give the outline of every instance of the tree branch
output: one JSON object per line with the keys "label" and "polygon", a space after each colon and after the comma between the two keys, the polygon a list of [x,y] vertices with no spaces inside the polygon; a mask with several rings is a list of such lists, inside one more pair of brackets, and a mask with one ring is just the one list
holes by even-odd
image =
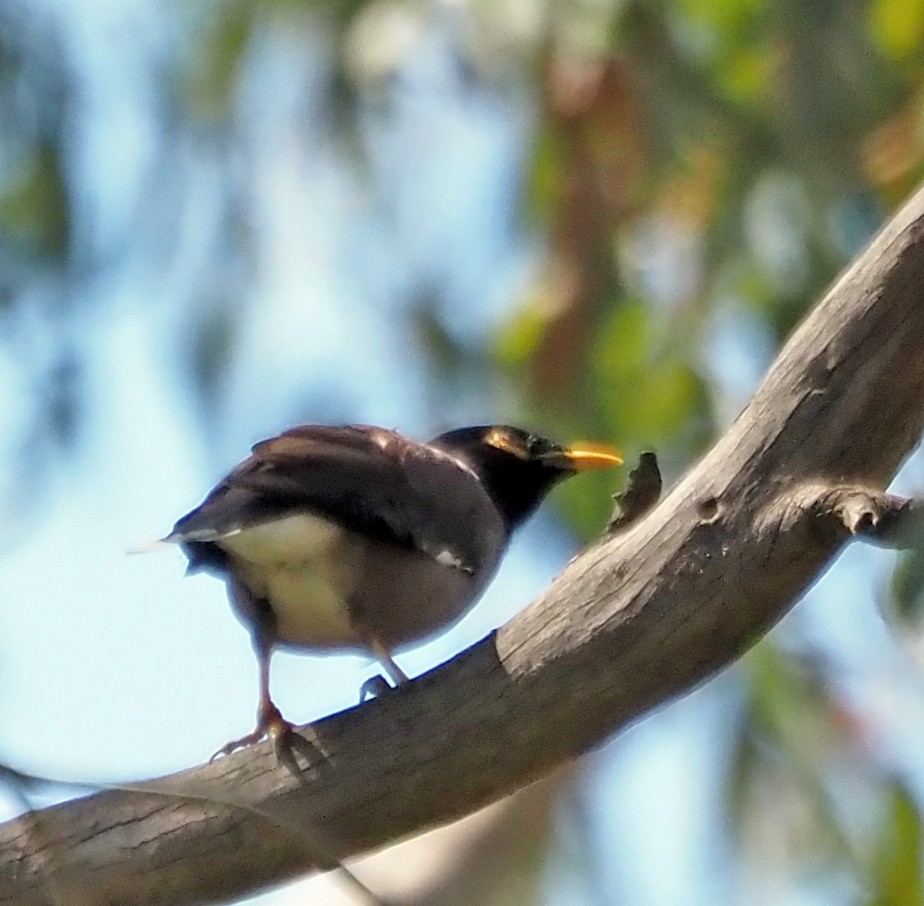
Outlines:
{"label": "tree branch", "polygon": [[815,519],[814,530],[825,535],[838,535],[844,540],[856,537],[885,548],[894,549],[908,549],[921,547],[924,540],[924,510],[919,503],[909,498],[888,494],[860,484],[829,484],[823,481],[809,481],[793,485],[781,493],[773,504],[767,507],[763,520],[773,530],[786,530],[791,523],[811,519]]}
{"label": "tree branch", "polygon": [[[233,897],[315,868],[318,852],[304,840],[320,839],[328,853],[345,858],[461,816],[548,773],[599,743],[641,714],[707,678],[750,646],[784,614],[851,534],[873,534],[891,518],[872,490],[864,504],[856,489],[884,488],[921,434],[924,421],[924,193],[918,192],[792,336],[739,420],[708,454],[651,512],[574,560],[541,597],[494,635],[395,694],[316,723],[312,733],[329,758],[302,785],[274,764],[267,745],[147,785],[170,795],[105,792],[0,826],[0,901],[25,905],[52,903],[48,872],[71,904],[192,904]],[[263,818],[228,802],[259,808]]]}

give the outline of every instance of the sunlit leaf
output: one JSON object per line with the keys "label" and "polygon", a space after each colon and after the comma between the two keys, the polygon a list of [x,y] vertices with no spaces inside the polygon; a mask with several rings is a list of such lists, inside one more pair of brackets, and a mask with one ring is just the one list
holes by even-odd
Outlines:
{"label": "sunlit leaf", "polygon": [[873,36],[880,48],[891,57],[898,59],[919,51],[924,33],[924,0],[873,0],[870,16],[870,28]]}
{"label": "sunlit leaf", "polygon": [[624,300],[612,308],[609,316],[599,329],[595,344],[595,372],[598,382],[604,387],[616,387],[631,379],[638,387],[643,383],[640,379],[650,356],[649,344],[651,339],[649,321],[652,312],[640,300]]}
{"label": "sunlit leaf", "polygon": [[513,366],[525,362],[537,349],[548,321],[548,314],[544,309],[540,299],[535,302],[523,307],[502,329],[496,341],[495,349],[498,360],[502,365]]}
{"label": "sunlit leaf", "polygon": [[720,84],[728,95],[738,101],[764,102],[771,90],[773,74],[778,62],[770,47],[757,46],[744,48],[734,54],[726,63],[722,70]]}
{"label": "sunlit leaf", "polygon": [[924,844],[920,808],[913,793],[901,778],[893,777],[889,783],[885,799],[885,811],[879,836],[873,869],[872,885],[867,903],[871,906],[922,906],[924,902],[924,880],[922,876],[922,848]]}
{"label": "sunlit leaf", "polygon": [[752,21],[755,14],[759,12],[764,5],[764,0],[682,0],[681,6],[687,14],[699,21],[712,27],[724,37],[730,38],[740,35],[741,31]]}

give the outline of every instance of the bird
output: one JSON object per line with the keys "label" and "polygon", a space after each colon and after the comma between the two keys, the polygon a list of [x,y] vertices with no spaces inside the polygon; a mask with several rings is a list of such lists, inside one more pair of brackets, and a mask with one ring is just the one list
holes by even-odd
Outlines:
{"label": "bird", "polygon": [[199,506],[180,518],[162,542],[179,545],[188,560],[187,573],[203,572],[224,579],[233,610],[249,632],[259,668],[259,701],[255,731],[220,748],[214,758],[270,737],[279,761],[292,768],[295,751],[310,757],[292,724],[283,717],[270,694],[270,660],[275,649],[366,652],[376,658],[397,686],[408,679],[394,659],[395,649],[426,639],[456,622],[472,607],[496,571],[512,535],[556,484],[581,471],[617,465],[623,461],[615,450],[599,445],[561,446],[543,435],[508,425],[467,426],[442,433],[425,443],[412,440],[394,430],[367,425],[300,425],[254,445],[251,454],[216,485]]}

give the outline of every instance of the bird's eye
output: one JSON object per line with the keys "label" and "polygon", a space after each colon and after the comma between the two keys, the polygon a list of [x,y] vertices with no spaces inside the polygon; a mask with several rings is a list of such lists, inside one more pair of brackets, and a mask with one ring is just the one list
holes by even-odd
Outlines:
{"label": "bird's eye", "polygon": [[538,456],[546,451],[547,443],[544,438],[536,435],[528,435],[526,442],[526,447],[527,453],[531,456]]}

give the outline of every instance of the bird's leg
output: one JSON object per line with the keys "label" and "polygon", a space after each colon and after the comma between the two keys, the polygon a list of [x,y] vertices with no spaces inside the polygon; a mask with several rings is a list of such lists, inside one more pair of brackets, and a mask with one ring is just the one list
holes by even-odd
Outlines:
{"label": "bird's leg", "polygon": [[270,647],[255,641],[254,648],[259,667],[259,703],[257,711],[257,723],[254,731],[238,739],[230,741],[213,755],[211,760],[230,754],[238,749],[253,745],[266,737],[274,740],[290,726],[272,700],[269,689],[269,676],[271,651]]}
{"label": "bird's leg", "polygon": [[[389,650],[377,640],[371,640],[368,647],[391,678],[396,687],[408,682],[409,678],[394,660]],[[360,701],[361,705],[368,697],[378,697],[391,689],[385,677],[378,673],[364,682],[360,689]]]}
{"label": "bird's leg", "polygon": [[272,741],[277,761],[297,777],[301,774],[295,755],[301,754],[310,765],[316,760],[318,754],[313,745],[296,731],[293,724],[285,719],[271,698],[269,687],[270,662],[272,650],[271,646],[256,640],[254,646],[259,666],[260,699],[257,714],[257,723],[254,731],[238,739],[230,741],[215,753],[210,761],[256,743],[266,737]]}
{"label": "bird's leg", "polygon": [[400,667],[393,659],[389,653],[383,649],[375,652],[378,659],[390,676],[395,685],[398,686],[409,682],[409,678]]}

